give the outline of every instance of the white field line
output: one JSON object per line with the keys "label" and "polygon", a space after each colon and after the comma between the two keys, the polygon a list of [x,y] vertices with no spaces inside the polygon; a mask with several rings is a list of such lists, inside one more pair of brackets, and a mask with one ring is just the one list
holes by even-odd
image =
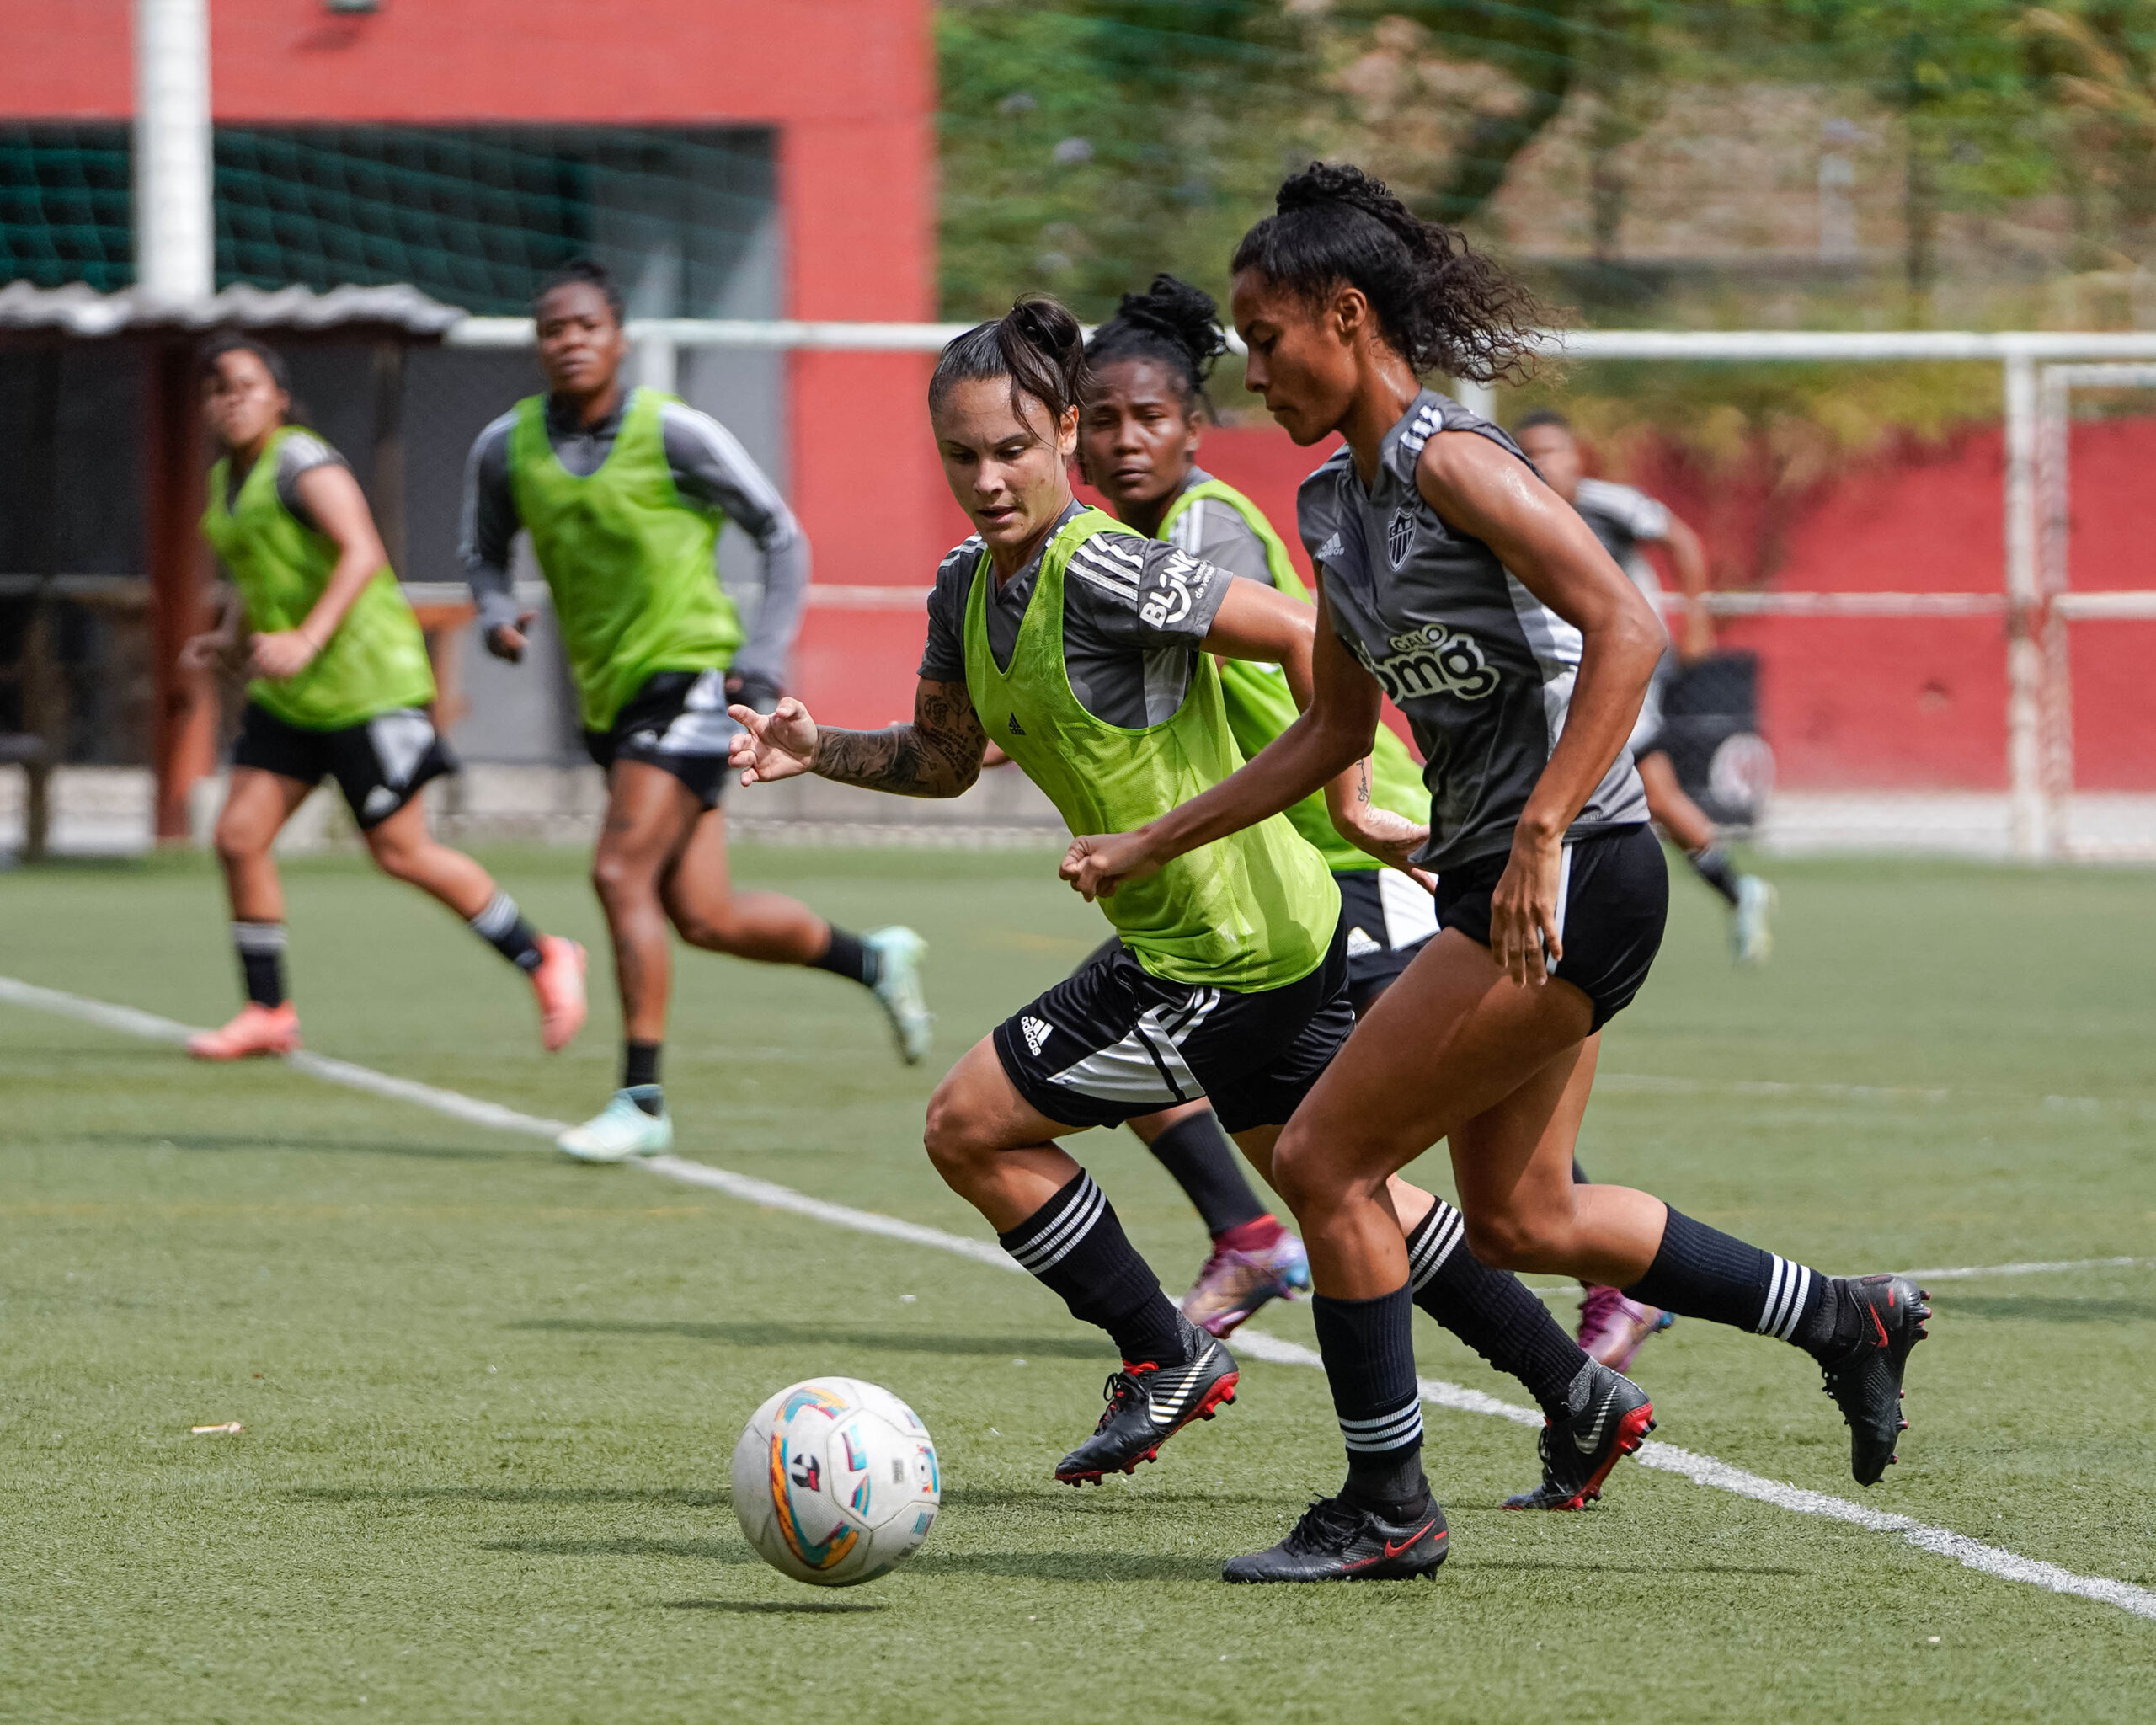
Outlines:
{"label": "white field line", "polygon": [[[1759,1477],[1711,1457],[1650,1439],[1636,1456],[1641,1465],[1796,1513],[1833,1519],[1889,1535],[1983,1573],[2102,1603],[2156,1621],[2156,1592],[2111,1578],[2085,1576],[1903,1516]],[[671,1156],[636,1162],[646,1172],[852,1230],[940,1250],[998,1268],[1024,1274],[1001,1248],[979,1240],[819,1199],[774,1183]],[[430,1108],[474,1124],[551,1139],[563,1125],[451,1092],[319,1055],[302,1053],[289,1062],[295,1069],[328,1081]],[[52,1012],[151,1040],[176,1044],[192,1033],[189,1028],[149,1013],[0,977],[0,1001]],[[1423,1401],[1450,1410],[1500,1418],[1531,1429],[1543,1423],[1539,1412],[1445,1381],[1426,1379],[1417,1381]],[[1235,1336],[1235,1352],[1268,1362],[1322,1370],[1316,1351],[1280,1338],[1244,1328]],[[2004,1266],[2008,1272],[2080,1266]]]}

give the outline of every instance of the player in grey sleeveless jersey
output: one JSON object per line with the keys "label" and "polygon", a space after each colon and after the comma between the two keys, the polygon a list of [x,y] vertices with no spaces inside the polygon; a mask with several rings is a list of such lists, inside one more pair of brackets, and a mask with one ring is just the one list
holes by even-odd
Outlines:
{"label": "player in grey sleeveless jersey", "polygon": [[[1574,506],[1612,557],[1658,609],[1662,591],[1657,574],[1638,549],[1643,542],[1668,546],[1687,599],[1684,659],[1701,659],[1712,650],[1711,622],[1696,601],[1705,584],[1705,554],[1695,535],[1661,502],[1633,488],[1585,475],[1577,441],[1564,415],[1546,408],[1527,414],[1513,430],[1520,447],[1550,486]],[[1663,698],[1680,660],[1673,649],[1658,665],[1629,745],[1641,776],[1653,820],[1684,852],[1694,870],[1729,904],[1732,953],[1742,964],[1760,964],[1771,953],[1774,889],[1758,876],[1737,871],[1721,844],[1713,822],[1681,787],[1664,739]]]}
{"label": "player in grey sleeveless jersey", "polygon": [[[1091,897],[1289,806],[1369,750],[1384,693],[1406,711],[1428,762],[1431,836],[1416,860],[1439,873],[1439,932],[1358,1027],[1277,1140],[1273,1182],[1298,1216],[1314,1270],[1313,1316],[1348,1456],[1345,1487],[1313,1506],[1278,1546],[1230,1562],[1229,1581],[1312,1581],[1423,1575],[1444,1561],[1446,1527],[1420,1466],[1422,1434],[1409,1317],[1412,1268],[1387,1194],[1390,1176],[1447,1140],[1470,1249],[1485,1263],[1617,1285],[1641,1303],[1779,1337],[1812,1354],[1852,1430],[1852,1471],[1870,1485],[1894,1458],[1903,1365],[1929,1315],[1922,1291],[1902,1277],[1829,1278],[1692,1220],[1646,1192],[1572,1182],[1572,1149],[1591,1092],[1599,1029],[1643,982],[1663,931],[1668,879],[1625,744],[1667,636],[1642,595],[1500,429],[1418,383],[1423,371],[1485,380],[1518,371],[1529,352],[1534,302],[1450,230],[1420,221],[1361,170],[1320,163],[1291,178],[1235,255],[1234,319],[1249,349],[1246,382],[1299,445],[1346,440],[1302,489],[1300,527],[1320,574],[1331,628],[1319,631],[1312,702],[1278,740],[1220,784],[1133,832],[1075,840],[1063,873]],[[1603,1442],[1613,1426],[1636,1445],[1652,1423],[1645,1397],[1614,1375],[1544,1429],[1544,1453]]]}

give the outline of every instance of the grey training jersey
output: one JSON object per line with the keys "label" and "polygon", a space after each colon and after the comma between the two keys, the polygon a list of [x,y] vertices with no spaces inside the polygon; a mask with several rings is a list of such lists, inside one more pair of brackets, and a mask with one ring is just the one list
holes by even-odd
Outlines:
{"label": "grey training jersey", "polygon": [[1641,541],[1660,541],[1668,537],[1670,516],[1665,505],[1631,486],[1584,477],[1577,483],[1572,501],[1575,508],[1612,557],[1658,610],[1662,589],[1656,569],[1638,549]]}
{"label": "grey training jersey", "polygon": [[[729,671],[783,687],[808,587],[811,565],[808,542],[780,494],[731,433],[706,414],[670,399],[659,410],[664,451],[676,491],[691,504],[718,510],[751,536],[763,557],[764,584],[761,601]],[[487,425],[473,445],[466,465],[460,557],[479,606],[481,632],[515,621],[519,609],[511,595],[509,568],[511,541],[520,526],[509,471],[508,446],[517,414],[513,409]],[[569,474],[584,478],[597,471],[611,452],[631,398],[627,391],[615,413],[587,427],[565,403],[549,398],[545,425],[553,452]]]}
{"label": "grey training jersey", "polygon": [[[1065,573],[1063,640],[1066,673],[1073,693],[1088,713],[1108,724],[1134,729],[1164,722],[1181,708],[1196,667],[1198,654],[1233,577],[1227,571],[1193,558],[1164,542],[1098,533],[1074,551]],[[928,600],[928,632],[919,676],[929,681],[962,685],[966,682],[964,631],[966,611],[983,545],[973,536],[944,558]],[[1052,532],[1027,565],[998,586],[991,576],[985,617],[990,649],[999,666],[1009,666]],[[1059,517],[1058,526],[1083,510],[1075,501]]]}
{"label": "grey training jersey", "polygon": [[[1266,546],[1237,510],[1217,499],[1201,499],[1183,510],[1171,526],[1166,541],[1195,558],[1228,569],[1231,574],[1273,586],[1273,577]],[[1183,490],[1208,481],[1212,476],[1193,467],[1186,478]]]}
{"label": "grey training jersey", "polygon": [[[1302,483],[1298,503],[1299,528],[1314,563],[1321,568],[1330,614],[1337,633],[1410,720],[1432,796],[1431,836],[1416,860],[1439,872],[1509,849],[1518,821],[1562,730],[1582,651],[1582,635],[1508,572],[1487,544],[1449,528],[1417,491],[1416,463],[1428,440],[1440,431],[1473,431],[1525,461],[1507,434],[1451,399],[1426,389],[1385,437],[1376,483],[1366,491],[1344,446]],[[1568,836],[1579,838],[1646,820],[1645,794],[1629,754],[1622,753],[1588,799]]]}

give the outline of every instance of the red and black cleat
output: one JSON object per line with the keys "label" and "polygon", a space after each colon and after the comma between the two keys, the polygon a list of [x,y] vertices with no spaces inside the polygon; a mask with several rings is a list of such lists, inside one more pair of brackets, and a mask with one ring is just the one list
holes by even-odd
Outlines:
{"label": "red and black cleat", "polygon": [[1902,1276],[1878,1274],[1854,1279],[1836,1279],[1836,1295],[1854,1304],[1861,1326],[1859,1339],[1844,1354],[1822,1363],[1824,1391],[1836,1400],[1851,1430],[1853,1477],[1866,1487],[1880,1480],[1886,1466],[1898,1461],[1897,1441],[1908,1423],[1901,1418],[1903,1373],[1909,1352],[1927,1336],[1924,1322],[1931,1316],[1927,1292]]}
{"label": "red and black cleat", "polygon": [[1401,1579],[1433,1575],[1449,1556],[1449,1530],[1443,1509],[1427,1496],[1421,1511],[1396,1520],[1342,1497],[1315,1500],[1280,1543],[1267,1551],[1232,1558],[1223,1568],[1223,1581],[1246,1583]]}
{"label": "red and black cleat", "polygon": [[1544,1468],[1543,1480],[1534,1488],[1506,1498],[1503,1507],[1509,1509],[1578,1510],[1599,1499],[1603,1485],[1620,1459],[1636,1452],[1655,1427],[1652,1402],[1640,1387],[1614,1370],[1591,1360],[1589,1392],[1578,1411],[1561,1420],[1546,1420],[1538,1444]]}
{"label": "red and black cleat", "polygon": [[1189,1363],[1164,1367],[1152,1362],[1129,1363],[1107,1379],[1105,1387],[1107,1405],[1091,1437],[1061,1461],[1054,1472],[1057,1480],[1075,1486],[1100,1482],[1107,1472],[1132,1473],[1138,1464],[1155,1460],[1161,1444],[1188,1424],[1213,1418],[1220,1406],[1233,1403],[1239,1373],[1232,1356],[1218,1343],[1193,1328],[1186,1332],[1201,1344]]}

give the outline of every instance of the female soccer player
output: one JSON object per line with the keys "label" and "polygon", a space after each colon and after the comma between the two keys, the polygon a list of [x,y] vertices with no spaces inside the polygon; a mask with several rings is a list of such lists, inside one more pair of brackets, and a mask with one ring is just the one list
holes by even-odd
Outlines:
{"label": "female soccer player", "polygon": [[[1077,505],[1067,476],[1087,380],[1077,323],[1053,300],[1027,300],[947,346],[930,384],[930,413],[951,490],[979,529],[939,569],[913,723],[873,734],[823,729],[790,697],[767,716],[739,705],[732,756],[745,784],[813,773],[906,795],[956,796],[974,782],[990,734],[1055,803],[1073,830],[1148,820],[1224,777],[1239,764],[1214,654],[1275,664],[1305,694],[1315,622],[1309,607]],[[1055,1477],[1075,1484],[1131,1470],[1176,1432],[1233,1397],[1235,1362],[1170,1304],[1097,1186],[1054,1140],[1208,1095],[1225,1128],[1262,1171],[1280,1128],[1348,1031],[1345,929],[1325,860],[1282,818],[1258,821],[1105,906],[1120,944],[1011,1017],[961,1059],[930,1103],[925,1144],[941,1175],[994,1225],[1005,1247],[1081,1318],[1107,1331],[1123,1355],[1096,1433],[1059,1464]],[[1408,1246],[1419,1270],[1447,1286],[1561,1408],[1575,1384],[1644,1407],[1635,1387],[1588,1359],[1524,1290],[1458,1251],[1458,1212],[1403,1185],[1401,1206],[1422,1218]],[[1358,801],[1359,756],[1325,787],[1337,821],[1377,854],[1402,864],[1423,830]],[[1598,1486],[1620,1454],[1614,1421],[1556,1465],[1575,1501]]]}
{"label": "female soccer player", "polygon": [[[1201,560],[1310,604],[1310,597],[1270,524],[1251,499],[1200,469],[1196,459],[1205,423],[1214,416],[1205,381],[1225,345],[1210,295],[1163,274],[1142,294],[1128,295],[1086,346],[1091,382],[1080,420],[1080,468],[1119,520]],[[1215,1337],[1225,1337],[1269,1300],[1308,1293],[1310,1283],[1304,1249],[1252,1191],[1209,1106],[1198,1102],[1128,1123],[1194,1201],[1213,1237],[1214,1249],[1181,1306],[1186,1316]],[[1437,925],[1428,889],[1341,836],[1321,793],[1287,810],[1291,825],[1324,856],[1342,895],[1351,1004],[1359,1016],[1400,972]],[[1244,756],[1254,756],[1294,718],[1298,708],[1278,667],[1225,658],[1219,666],[1228,724]],[[1369,793],[1375,806],[1418,825],[1428,803],[1413,761],[1396,735],[1381,727],[1371,754]]]}
{"label": "female soccer player", "polygon": [[[691,945],[756,960],[825,969],[862,984],[877,996],[909,1065],[925,1056],[933,1030],[918,977],[924,943],[910,930],[894,926],[857,937],[787,896],[731,889],[721,797],[726,770],[728,696],[767,709],[782,686],[808,583],[808,548],[783,501],[725,429],[669,395],[623,387],[620,373],[630,351],[619,292],[600,265],[579,261],[559,272],[535,299],[539,357],[548,393],[526,399],[482,431],[467,462],[462,554],[488,650],[513,662],[521,659],[532,614],[519,612],[509,584],[510,542],[522,528],[548,584],[580,706],[588,752],[608,774],[608,804],[594,861],[594,882],[612,936],[625,1033],[622,1086],[600,1115],[561,1135],[558,1148],[581,1162],[613,1162],[668,1151],[674,1135],[659,1076],[670,987],[669,924]],[[764,556],[765,596],[748,639],[715,574],[717,536],[729,515],[753,534]]]}
{"label": "female soccer player", "polygon": [[1406,711],[1426,758],[1432,836],[1416,859],[1439,873],[1439,932],[1352,1036],[1275,1144],[1271,1173],[1304,1228],[1317,1289],[1313,1313],[1348,1453],[1343,1491],[1314,1505],[1278,1546],[1229,1563],[1230,1581],[1317,1580],[1425,1574],[1444,1560],[1444,1520],[1423,1476],[1409,1315],[1409,1274],[1390,1180],[1439,1139],[1449,1140],[1471,1248],[1486,1263],[1617,1285],[1640,1303],[1777,1336],[1812,1353],[1852,1429],[1852,1471],[1869,1485],[1894,1457],[1903,1364],[1929,1314],[1922,1291],[1901,1277],[1828,1278],[1689,1219],[1646,1193],[1572,1181],[1572,1151],[1592,1084],[1596,1032],[1636,995],[1660,942],[1668,880],[1625,744],[1666,637],[1643,597],[1498,429],[1418,383],[1422,371],[1488,379],[1523,359],[1532,301],[1451,230],[1422,222],[1358,168],[1319,164],[1293,177],[1235,254],[1235,320],[1249,348],[1248,385],[1301,446],[1340,432],[1347,445],[1304,483],[1299,524],[1321,579],[1330,629],[1320,633],[1313,702],[1280,740],[1233,777],[1136,830],[1075,840],[1064,872],[1086,895],[1149,890],[1156,873],[1295,803],[1369,748],[1383,692]]}
{"label": "female soccer player", "polygon": [[274,350],[240,335],[224,335],[206,344],[201,364],[205,419],[223,455],[211,471],[203,531],[232,578],[217,628],[186,643],[181,663],[195,670],[246,666],[253,674],[215,843],[225,874],[248,1004],[227,1025],[191,1039],[189,1051],[210,1060],[290,1053],[301,1044],[297,1010],[286,995],[284,903],[270,846],[283,825],[326,775],[335,777],[377,866],[438,898],[530,978],[540,1004],[543,1046],[558,1051],[585,1019],[583,948],[573,941],[537,934],[478,862],[430,838],[418,793],[429,780],[456,769],[426,711],[436,693],[421,631],[391,571],[366,500],[342,457],[313,433],[287,423],[291,404],[287,371]]}

